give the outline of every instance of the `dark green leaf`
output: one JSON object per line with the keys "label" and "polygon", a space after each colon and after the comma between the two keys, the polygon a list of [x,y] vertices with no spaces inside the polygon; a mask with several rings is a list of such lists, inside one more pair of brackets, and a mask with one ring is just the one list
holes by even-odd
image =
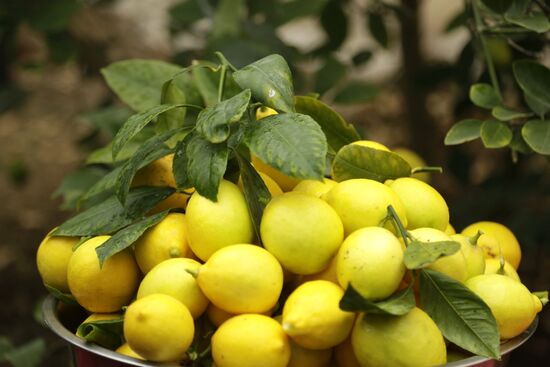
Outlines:
{"label": "dark green leaf", "polygon": [[532,0],[513,0],[511,5],[508,9],[505,15],[505,16],[520,17],[524,15],[527,11],[529,7],[531,4]]}
{"label": "dark green leaf", "polygon": [[460,347],[477,355],[500,359],[500,345],[498,325],[489,307],[476,295],[461,283],[442,273],[424,268],[420,273],[420,290],[421,298],[424,309],[435,322],[445,338]]}
{"label": "dark green leaf", "polygon": [[270,9],[268,10],[276,12],[276,17],[275,22],[277,26],[284,24],[292,20],[308,16],[318,16],[321,11],[326,4],[328,0],[309,0],[307,1],[297,0],[292,1],[278,2],[277,5],[278,9]]}
{"label": "dark green leaf", "polygon": [[[59,0],[51,2],[42,3],[39,11],[30,12],[27,14],[30,25],[37,30],[46,33],[56,33],[68,28],[73,16],[80,8],[82,4],[73,0]],[[6,9],[4,4],[2,6],[3,10]],[[32,4],[26,3],[26,7]]]}
{"label": "dark green leaf", "polygon": [[217,79],[216,74],[217,72],[207,67],[196,67],[192,69],[192,73],[195,84],[204,102],[205,106],[212,106],[218,103],[218,90]]}
{"label": "dark green leaf", "polygon": [[74,297],[69,293],[65,293],[53,287],[46,284],[44,284],[45,287],[48,291],[51,294],[57,299],[62,302],[68,305],[78,306],[78,303]]}
{"label": "dark green leaf", "polygon": [[529,117],[532,114],[509,109],[508,108],[501,106],[497,106],[493,108],[491,112],[493,116],[497,119],[501,121],[507,121]]}
{"label": "dark green leaf", "polygon": [[242,89],[250,89],[252,93],[253,98],[259,101],[266,106],[282,112],[294,112],[294,95],[291,72],[285,60],[282,56],[275,54],[266,57],[244,67],[233,74],[234,79]]}
{"label": "dark green leaf", "polygon": [[355,66],[358,66],[366,64],[372,57],[373,53],[371,51],[365,50],[367,51],[362,51],[358,53],[353,56],[352,61]]}
{"label": "dark green leaf", "polygon": [[463,10],[460,10],[447,24],[444,30],[444,33],[449,33],[461,27],[466,25],[466,20],[467,22],[468,17],[467,13]]}
{"label": "dark green leaf", "polygon": [[297,112],[310,116],[320,125],[326,137],[328,144],[335,153],[343,146],[361,139],[353,125],[345,121],[342,116],[330,107],[321,101],[315,98],[306,96],[295,96],[295,103]]}
{"label": "dark green leaf", "polygon": [[527,144],[537,153],[546,155],[550,155],[550,120],[529,120],[523,127],[521,131],[522,136]]}
{"label": "dark green leaf", "polygon": [[516,80],[522,89],[528,96],[539,104],[550,108],[550,69],[543,65],[531,60],[521,60],[513,63],[513,70]]}
{"label": "dark green leaf", "polygon": [[106,259],[124,250],[130,246],[141,237],[144,232],[149,228],[157,224],[165,218],[169,211],[164,211],[145,218],[129,226],[122,229],[109,238],[108,240],[95,249],[100,263],[100,267],[102,267]]}
{"label": "dark green leaf", "polygon": [[368,15],[368,26],[370,33],[377,42],[379,44],[384,48],[388,48],[388,37],[387,30],[382,17],[379,13],[369,12]]}
{"label": "dark green leaf", "polygon": [[292,177],[308,179],[322,179],[325,169],[327,146],[326,138],[318,124],[309,116],[297,113],[285,113],[266,117],[259,121],[252,122],[247,133],[248,145],[251,151],[264,162]]}
{"label": "dark green leaf", "polygon": [[480,137],[482,121],[474,119],[467,119],[458,122],[452,126],[450,130],[448,131],[444,141],[445,145],[455,145],[460,144],[474,140]]}
{"label": "dark green leaf", "polygon": [[144,112],[133,115],[126,121],[113,140],[112,147],[113,159],[116,159],[117,156],[126,143],[130,140],[150,122],[161,114],[174,109],[183,107],[183,105],[176,105],[162,104],[154,107]]}
{"label": "dark green leaf", "polygon": [[107,83],[111,88],[119,97],[123,101],[136,111],[141,112],[149,109],[159,104],[162,84],[183,69],[178,66],[160,61],[136,59],[132,59],[114,63],[102,69],[101,72],[105,78]]}
{"label": "dark green leaf", "polygon": [[205,16],[199,3],[199,0],[188,0],[186,1],[177,3],[177,4],[169,9],[170,21],[170,26],[172,30],[177,31],[183,30],[186,31],[188,30],[190,25],[199,20]]}
{"label": "dark green leaf", "polygon": [[505,19],[509,22],[515,24],[532,31],[539,33],[544,33],[550,30],[550,22],[545,14],[541,12],[535,12],[528,15],[519,17],[505,16]]}
{"label": "dark green leaf", "polygon": [[354,144],[350,144],[343,147],[339,150],[334,158],[332,165],[332,177],[335,181],[339,182],[350,179],[359,178],[365,178],[383,182],[388,179],[395,179],[401,177],[408,177],[411,173],[411,167],[405,160],[395,153],[380,150]]}
{"label": "dark green leaf", "polygon": [[370,301],[361,296],[352,286],[350,282],[339,304],[340,309],[352,312],[366,312],[370,314],[402,315],[406,314],[416,306],[414,294],[412,286],[397,292],[393,295],[385,300],[376,302]]}
{"label": "dark green leaf", "polygon": [[118,154],[115,160],[113,160],[112,147],[112,141],[106,145],[96,150],[89,154],[86,160],[86,164],[105,164],[110,165],[124,161],[130,158],[144,141],[148,139],[154,134],[154,130],[148,127],[146,127],[125,144],[124,146]]}
{"label": "dark green leaf", "polygon": [[91,343],[99,345],[109,349],[113,350],[120,346],[123,342],[123,316],[112,319],[91,321],[82,323],[76,330],[76,335]]}
{"label": "dark green leaf", "polygon": [[491,10],[499,14],[502,14],[506,12],[510,6],[512,4],[513,0],[481,0],[484,5]]}
{"label": "dark green leaf", "polygon": [[215,144],[203,139],[200,135],[195,135],[189,141],[186,146],[186,154],[188,162],[187,167],[187,173],[191,182],[199,194],[215,202],[217,201],[218,188],[226,169],[229,155],[229,151],[226,143]]}
{"label": "dark green leaf", "polygon": [[14,349],[13,345],[10,340],[6,337],[4,336],[0,336],[0,362],[4,362],[5,360],[4,358],[5,354]]}
{"label": "dark green leaf", "polygon": [[251,93],[248,88],[239,94],[231,98],[216,104],[201,111],[197,119],[196,127],[198,132],[205,138],[212,143],[221,143],[228,139],[230,132],[230,125],[239,121],[246,110],[250,101]]}
{"label": "dark green leaf", "polygon": [[529,108],[540,117],[543,118],[550,109],[550,105],[542,103],[537,99],[531,96],[530,95],[529,93],[524,91],[524,99]]}
{"label": "dark green leaf", "polygon": [[532,153],[533,151],[531,148],[525,141],[521,134],[521,129],[514,129],[513,133],[513,137],[512,140],[509,145],[509,148],[515,151],[525,154]]}
{"label": "dark green leaf", "polygon": [[332,88],[335,84],[345,76],[347,68],[343,64],[333,57],[328,57],[325,62],[322,68],[317,72],[316,77],[316,82],[315,91],[322,95],[328,90]]}
{"label": "dark green leaf", "polygon": [[106,174],[91,187],[80,197],[79,201],[79,205],[84,205],[89,202],[98,197],[106,193],[110,195],[114,194],[114,189],[117,182],[118,175],[119,175],[122,167],[120,166],[115,168],[111,171]]}
{"label": "dark green leaf", "polygon": [[343,7],[343,3],[338,0],[330,0],[322,11],[320,22],[327,36],[328,40],[324,46],[318,52],[327,54],[338,49],[343,43],[347,37],[348,31],[348,20]]}
{"label": "dark green leaf", "polygon": [[271,199],[271,195],[262,178],[248,160],[237,153],[237,157],[240,171],[240,175],[243,185],[243,190],[246,200],[249,212],[253,222],[257,237],[261,242],[260,231],[260,224],[264,209]]}
{"label": "dark green leaf", "polygon": [[460,244],[455,241],[422,242],[417,240],[413,240],[406,249],[404,253],[404,264],[409,269],[417,269],[426,267],[441,257],[451,255],[460,250]]}
{"label": "dark green leaf", "polygon": [[132,111],[126,107],[111,106],[83,114],[80,117],[85,121],[105,132],[109,134],[111,137],[115,135],[125,121],[132,115]]}
{"label": "dark green leaf", "polygon": [[21,346],[19,346],[7,352],[4,356],[5,360],[9,362],[12,366],[17,367],[33,367],[43,365],[43,359],[46,353],[46,345],[44,339],[35,339]]}
{"label": "dark green leaf", "polygon": [[63,201],[61,208],[65,210],[72,209],[76,209],[78,202],[82,195],[97,183],[105,174],[105,170],[97,167],[84,167],[72,172],[64,178],[61,184],[52,195],[54,198],[59,197],[63,197]]}
{"label": "dark green leaf", "polygon": [[143,216],[158,204],[158,203],[174,193],[175,189],[167,187],[139,187],[131,190],[127,199],[127,205],[124,207],[116,197],[112,196],[103,202],[92,207],[82,212],[71,218],[59,226],[53,233],[53,235],[62,236],[75,236],[104,235],[112,233],[130,224]]}
{"label": "dark green leaf", "polygon": [[[186,112],[186,108],[182,107],[171,110],[159,115],[158,119],[155,125],[155,132],[161,133],[182,127],[185,121]],[[163,85],[160,104],[186,104],[186,98],[185,94],[176,84],[172,78]]]}
{"label": "dark green leaf", "polygon": [[485,147],[490,148],[499,148],[507,146],[511,142],[512,138],[512,131],[509,126],[505,123],[500,121],[494,120],[487,120],[482,123],[480,133],[482,141]]}
{"label": "dark green leaf", "polygon": [[491,85],[482,83],[478,83],[471,86],[469,93],[470,100],[477,106],[488,109],[491,109],[499,105],[500,105],[500,100],[497,94],[494,89]]}
{"label": "dark green leaf", "polygon": [[172,165],[172,168],[177,188],[183,190],[193,187],[193,183],[190,178],[188,172],[188,165],[187,146],[189,142],[197,133],[192,132],[189,134],[177,144]]}
{"label": "dark green leaf", "polygon": [[212,30],[210,36],[215,39],[237,38],[241,32],[241,27],[245,13],[245,0],[220,0],[216,8],[213,20]]}
{"label": "dark green leaf", "polygon": [[334,103],[347,104],[359,104],[369,102],[373,100],[380,92],[379,88],[371,84],[363,82],[351,82],[338,92],[334,98]]}

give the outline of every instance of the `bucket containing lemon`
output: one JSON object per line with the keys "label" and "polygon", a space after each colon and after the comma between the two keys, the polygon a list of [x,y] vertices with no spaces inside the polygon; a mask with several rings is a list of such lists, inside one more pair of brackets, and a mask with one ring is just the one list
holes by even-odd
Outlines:
{"label": "bucket containing lemon", "polygon": [[[332,109],[314,97],[293,95],[290,71],[283,58],[274,54],[238,70],[220,56],[220,66],[202,65],[218,83],[218,94],[192,105],[180,95],[202,95],[192,70],[164,63],[136,60],[118,62],[104,71],[107,81],[121,99],[138,110],[122,127],[112,143],[113,169],[81,196],[82,211],[49,233],[37,250],[37,265],[43,281],[52,294],[43,305],[45,321],[52,331],[72,345],[77,366],[168,365],[233,367],[340,366],[494,366],[529,338],[536,328],[536,315],[547,301],[547,292],[531,293],[521,282],[516,272],[522,255],[515,235],[500,223],[476,222],[457,235],[449,222],[449,210],[443,197],[427,182],[434,167],[421,167],[377,142],[362,140],[354,128]],[[133,70],[154,70],[160,98],[143,107],[121,80],[131,79]],[[155,131],[139,147],[119,158],[129,142],[150,123]]]}

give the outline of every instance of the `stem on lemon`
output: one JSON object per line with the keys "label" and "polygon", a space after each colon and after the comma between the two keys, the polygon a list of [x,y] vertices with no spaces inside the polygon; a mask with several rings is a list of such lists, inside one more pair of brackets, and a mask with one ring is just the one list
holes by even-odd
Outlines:
{"label": "stem on lemon", "polygon": [[392,205],[387,206],[388,214],[387,218],[391,219],[393,224],[395,228],[401,235],[404,241],[406,248],[408,245],[408,237],[410,236],[408,232],[403,225],[394,209]]}

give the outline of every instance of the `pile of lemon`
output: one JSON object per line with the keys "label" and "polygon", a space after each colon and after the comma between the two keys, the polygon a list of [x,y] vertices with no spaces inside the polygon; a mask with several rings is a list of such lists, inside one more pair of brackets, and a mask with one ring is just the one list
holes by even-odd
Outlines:
{"label": "pile of lemon", "polygon": [[[278,366],[423,366],[443,364],[452,359],[439,328],[424,311],[417,296],[417,307],[402,317],[348,312],[340,309],[339,303],[349,283],[367,300],[381,300],[406,287],[411,278],[403,262],[404,245],[391,221],[386,221],[388,204],[392,206],[412,237],[427,242],[456,240],[462,245],[459,252],[439,259],[429,266],[462,282],[487,303],[496,318],[502,340],[517,336],[531,324],[543,304],[520,281],[516,271],[521,259],[520,247],[514,234],[503,225],[492,222],[476,222],[457,234],[449,223],[449,210],[443,197],[427,182],[428,176],[401,178],[383,183],[367,179],[353,179],[337,183],[328,178],[322,181],[303,180],[299,182],[254,159],[254,164],[273,196],[263,212],[259,234],[255,231],[240,184],[224,180],[220,184],[216,203],[196,193],[168,198],[161,206],[185,208],[171,212],[159,223],[145,232],[133,246],[107,259],[101,268],[95,249],[110,237],[98,236],[79,243],[79,238],[47,236],[39,247],[37,255],[38,268],[45,284],[73,296],[90,315],[84,323],[123,317],[123,344],[116,351],[136,358],[158,362],[181,362],[198,357],[188,352],[196,337],[211,339],[205,351],[217,367]],[[169,156],[147,166],[138,177],[144,184],[174,184]],[[198,321],[207,319],[213,326],[211,335],[195,335]],[[353,143],[388,150],[385,146],[370,140]]]}

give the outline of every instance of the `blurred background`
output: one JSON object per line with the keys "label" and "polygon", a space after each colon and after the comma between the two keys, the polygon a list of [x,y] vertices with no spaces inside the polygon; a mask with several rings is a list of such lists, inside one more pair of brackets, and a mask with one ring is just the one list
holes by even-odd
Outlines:
{"label": "blurred background", "polygon": [[[100,164],[85,164],[87,155],[106,144],[132,111],[115,99],[102,78],[99,70],[112,62],[129,58],[155,58],[186,66],[196,59],[213,59],[213,51],[221,51],[237,68],[274,52],[283,55],[291,65],[297,94],[318,93],[321,99],[335,107],[347,120],[354,123],[365,138],[376,140],[391,148],[402,147],[412,149],[430,165],[443,167],[443,174],[432,174],[431,183],[445,196],[451,211],[451,221],[457,231],[478,220],[499,221],[515,231],[524,253],[518,274],[531,290],[550,289],[550,162],[548,156],[538,154],[517,139],[502,149],[487,149],[479,139],[462,145],[444,146],[444,137],[452,125],[463,118],[487,119],[489,113],[471,104],[468,95],[471,84],[491,81],[487,60],[488,53],[507,105],[521,109],[525,106],[512,75],[512,60],[531,58],[549,65],[548,29],[499,32],[494,26],[485,34],[483,50],[471,13],[471,1],[458,0],[307,0],[139,0],[1,0],[0,5],[0,204],[0,299],[0,365],[41,366],[70,366],[68,351],[64,343],[41,325],[39,307],[46,293],[35,267],[35,252],[44,235],[72,214],[78,197],[106,172]],[[546,306],[535,336],[511,355],[508,366],[542,365],[550,363],[550,311]],[[548,21],[550,1],[519,1],[537,9]],[[488,6],[485,20],[493,15],[498,10]]]}

